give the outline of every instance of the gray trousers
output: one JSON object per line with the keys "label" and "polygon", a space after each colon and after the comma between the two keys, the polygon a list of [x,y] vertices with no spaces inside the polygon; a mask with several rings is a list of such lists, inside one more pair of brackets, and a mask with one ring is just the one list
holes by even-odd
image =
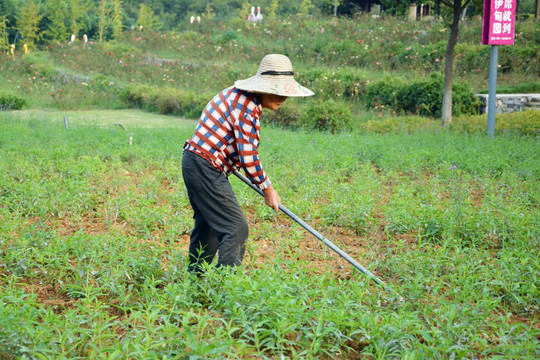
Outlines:
{"label": "gray trousers", "polygon": [[236,197],[226,176],[210,164],[207,160],[192,152],[185,150],[182,160],[182,173],[190,202],[194,212],[194,219],[195,223],[191,235],[189,250],[189,261],[188,270],[197,273],[202,272],[202,263],[211,263],[218,252],[218,266],[237,266],[241,264],[245,251],[245,246],[249,232],[248,223],[237,201]]}

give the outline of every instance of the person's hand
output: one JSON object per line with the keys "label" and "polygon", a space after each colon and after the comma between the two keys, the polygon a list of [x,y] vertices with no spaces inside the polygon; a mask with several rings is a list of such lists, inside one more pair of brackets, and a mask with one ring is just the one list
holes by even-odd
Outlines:
{"label": "person's hand", "polygon": [[263,192],[265,196],[265,202],[268,206],[272,208],[277,212],[279,211],[280,197],[273,187],[269,185],[269,187],[263,190]]}

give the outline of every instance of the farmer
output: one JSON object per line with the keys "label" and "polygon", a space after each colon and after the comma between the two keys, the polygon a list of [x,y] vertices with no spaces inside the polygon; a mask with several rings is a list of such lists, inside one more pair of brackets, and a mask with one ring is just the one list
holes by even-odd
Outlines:
{"label": "farmer", "polygon": [[314,95],[312,91],[295,82],[292,64],[287,56],[276,54],[271,54],[264,57],[255,76],[242,80],[235,81],[234,85],[220,92],[208,103],[201,116],[193,136],[184,143],[182,166],[183,177],[194,214],[195,223],[191,234],[188,271],[200,274],[204,263],[210,264],[218,251],[218,267],[225,266],[233,267],[241,264],[245,251],[245,245],[249,231],[248,224],[227,178],[234,170],[242,168],[251,182],[257,186],[264,192],[266,205],[279,212],[280,198],[262,167],[257,149],[260,141],[260,124],[259,120],[263,108],[275,110],[289,97],[301,97]]}

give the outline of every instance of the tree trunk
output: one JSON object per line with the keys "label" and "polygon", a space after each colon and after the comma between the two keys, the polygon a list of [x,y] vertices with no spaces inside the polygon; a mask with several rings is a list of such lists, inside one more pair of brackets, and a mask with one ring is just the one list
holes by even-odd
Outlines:
{"label": "tree trunk", "polygon": [[538,20],[540,15],[540,0],[536,0],[536,6],[535,15],[535,19]]}
{"label": "tree trunk", "polygon": [[457,41],[460,17],[463,9],[461,0],[454,0],[453,13],[453,21],[450,29],[450,33],[445,55],[445,74],[442,109],[442,126],[449,126],[452,122],[452,93],[453,71],[453,59],[454,49]]}

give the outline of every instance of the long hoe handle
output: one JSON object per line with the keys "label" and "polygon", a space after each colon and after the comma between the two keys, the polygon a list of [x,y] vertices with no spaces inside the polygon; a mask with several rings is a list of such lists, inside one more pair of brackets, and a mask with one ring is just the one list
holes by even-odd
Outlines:
{"label": "long hoe handle", "polygon": [[[346,260],[357,269],[366,275],[377,284],[381,286],[386,290],[399,296],[400,300],[404,299],[394,289],[389,287],[382,281],[352,258],[329,240],[327,239],[280,203],[279,205],[279,209],[295,221],[339,255]],[[264,197],[264,193],[244,176],[237,171],[233,171],[234,175],[245,183],[262,196]]]}

